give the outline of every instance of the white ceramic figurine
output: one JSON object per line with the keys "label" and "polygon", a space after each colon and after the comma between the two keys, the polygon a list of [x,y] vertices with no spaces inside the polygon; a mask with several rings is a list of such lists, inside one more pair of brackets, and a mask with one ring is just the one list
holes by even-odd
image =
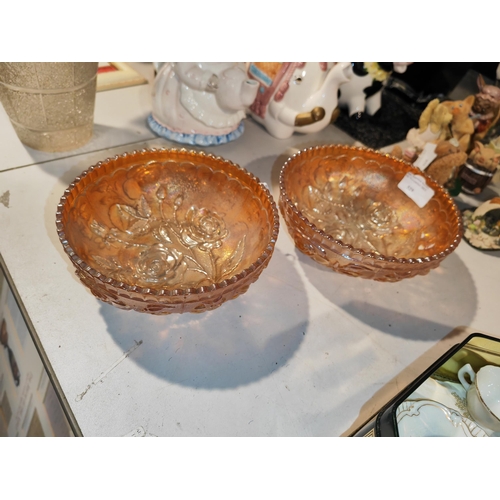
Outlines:
{"label": "white ceramic figurine", "polygon": [[351,63],[320,63],[316,62],[298,63],[261,63],[249,63],[248,76],[259,82],[259,92],[250,109],[253,118],[264,126],[270,134],[277,138],[284,139],[290,137],[294,132],[311,133],[324,129],[331,121],[332,115],[336,108],[338,100],[337,96],[339,86],[348,81],[352,75]]}
{"label": "white ceramic figurine", "polygon": [[155,133],[170,140],[186,144],[207,146],[226,143],[239,137],[244,131],[243,120],[246,116],[246,110],[254,102],[258,89],[258,82],[247,77],[245,63],[180,62],[176,63],[163,63],[156,74],[153,95],[152,113],[148,118],[148,124]]}

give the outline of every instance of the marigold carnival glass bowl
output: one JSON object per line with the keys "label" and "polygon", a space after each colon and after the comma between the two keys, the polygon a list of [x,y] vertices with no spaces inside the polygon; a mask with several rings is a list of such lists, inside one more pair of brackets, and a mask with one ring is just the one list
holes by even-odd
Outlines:
{"label": "marigold carnival glass bowl", "polygon": [[[426,274],[458,247],[462,237],[462,221],[455,203],[443,188],[415,167],[401,160],[369,149],[343,145],[326,145],[304,149],[287,160],[281,169],[279,206],[289,231],[297,247],[318,262],[347,275],[389,282]],[[407,173],[422,176],[435,193],[422,209],[397,186]]]}
{"label": "marigold carnival glass bowl", "polygon": [[213,309],[245,292],[267,265],[273,253],[279,228],[278,211],[270,193],[257,178],[241,167],[225,159],[208,154],[182,149],[152,149],[130,152],[101,161],[84,172],[65,190],[57,209],[56,224],[60,240],[76,269],[76,274],[95,296],[120,308],[155,314],[199,312]]}

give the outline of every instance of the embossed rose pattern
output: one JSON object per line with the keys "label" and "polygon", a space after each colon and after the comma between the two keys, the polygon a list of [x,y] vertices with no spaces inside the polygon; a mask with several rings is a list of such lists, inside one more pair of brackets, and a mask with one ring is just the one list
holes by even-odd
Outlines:
{"label": "embossed rose pattern", "polygon": [[130,282],[130,275],[134,278],[134,285],[146,287],[189,288],[210,285],[231,277],[242,261],[245,248],[245,236],[232,251],[225,251],[224,244],[229,232],[222,217],[214,211],[204,207],[191,206],[183,211],[184,198],[181,194],[167,206],[165,187],[160,185],[149,202],[143,194],[137,201],[135,206],[123,204],[115,204],[110,207],[109,212],[110,228],[94,220],[90,225],[90,229],[103,246],[119,250],[110,252],[110,256],[93,256],[95,267],[108,277],[125,283]]}
{"label": "embossed rose pattern", "polygon": [[185,262],[182,254],[173,248],[169,248],[161,244],[156,244],[140,253],[135,267],[140,278],[146,282],[166,284],[177,283],[182,280],[187,268],[187,263]]}
{"label": "embossed rose pattern", "polygon": [[186,222],[182,225],[181,234],[182,241],[189,247],[197,246],[201,251],[208,251],[215,248],[219,248],[222,244],[223,239],[228,235],[224,222],[216,213],[206,209],[197,209],[191,206],[186,215]]}
{"label": "embossed rose pattern", "polygon": [[[351,162],[351,166],[344,170],[344,175],[337,178],[333,176],[327,176],[321,168],[315,176],[315,184],[307,184],[303,189],[300,209],[304,215],[320,229],[333,238],[368,252],[399,257],[405,257],[413,253],[415,248],[418,244],[417,239],[421,238],[420,233],[406,231],[399,221],[397,210],[388,205],[360,194],[367,180],[361,180],[349,170],[358,158],[354,157]],[[375,179],[370,179],[370,183],[380,182]]]}

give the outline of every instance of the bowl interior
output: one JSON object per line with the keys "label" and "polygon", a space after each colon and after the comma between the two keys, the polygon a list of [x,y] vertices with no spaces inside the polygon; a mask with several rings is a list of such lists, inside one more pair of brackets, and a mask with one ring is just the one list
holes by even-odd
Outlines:
{"label": "bowl interior", "polygon": [[422,209],[399,188],[398,184],[407,172],[422,174],[415,168],[397,159],[370,150],[345,146],[328,146],[302,152],[288,161],[281,174],[282,193],[307,221],[332,239],[369,253],[404,259],[429,257],[448,250],[460,231],[460,222],[455,205],[443,189],[427,177],[426,182],[436,193]]}
{"label": "bowl interior", "polygon": [[152,289],[188,289],[212,285],[228,279],[251,266],[265,251],[272,237],[273,223],[273,211],[265,191],[258,180],[236,165],[213,156],[184,151],[171,150],[115,158],[103,162],[87,172],[70,189],[63,210],[62,221],[66,238],[73,251],[87,264],[106,277],[124,284]]}

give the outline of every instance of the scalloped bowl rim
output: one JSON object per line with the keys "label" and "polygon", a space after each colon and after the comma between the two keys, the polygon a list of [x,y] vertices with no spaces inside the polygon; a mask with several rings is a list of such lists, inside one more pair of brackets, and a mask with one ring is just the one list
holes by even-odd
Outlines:
{"label": "scalloped bowl rim", "polygon": [[[269,258],[274,250],[279,230],[279,216],[276,204],[270,192],[257,177],[239,165],[222,157],[201,151],[189,150],[185,148],[153,148],[132,151],[109,157],[91,166],[77,176],[64,192],[57,207],[56,218],[57,233],[65,251],[75,265],[83,271],[107,285],[129,293],[134,292],[151,298],[189,296],[194,297],[224,289],[235,284],[262,266]],[[193,288],[154,289],[142,287],[121,282],[107,276],[89,265],[79,257],[66,239],[62,217],[62,210],[67,201],[68,197],[81,180],[92,172],[120,158],[126,158],[131,156],[148,154],[151,153],[170,153],[193,154],[199,157],[206,157],[224,163],[241,171],[262,188],[270,205],[273,216],[269,223],[272,228],[269,242],[265,249],[251,265],[229,278],[217,283]]]}
{"label": "scalloped bowl rim", "polygon": [[[331,144],[327,145],[313,146],[300,150],[287,159],[281,168],[279,180],[281,200],[314,232],[342,249],[373,259],[380,262],[389,263],[409,264],[412,265],[441,260],[455,250],[458,246],[462,238],[463,228],[463,223],[458,209],[456,205],[443,187],[438,184],[426,174],[412,165],[389,154],[382,153],[371,148],[338,144]],[[446,249],[441,252],[426,257],[416,258],[399,258],[368,252],[334,238],[319,228],[313,223],[308,220],[296,207],[288,196],[285,187],[285,181],[284,177],[287,169],[291,161],[307,153],[314,151],[319,151],[333,147],[346,150],[374,153],[381,157],[388,158],[400,164],[410,172],[423,176],[434,191],[440,191],[442,195],[449,198],[453,203],[453,210],[456,216],[458,225],[458,234]]]}

